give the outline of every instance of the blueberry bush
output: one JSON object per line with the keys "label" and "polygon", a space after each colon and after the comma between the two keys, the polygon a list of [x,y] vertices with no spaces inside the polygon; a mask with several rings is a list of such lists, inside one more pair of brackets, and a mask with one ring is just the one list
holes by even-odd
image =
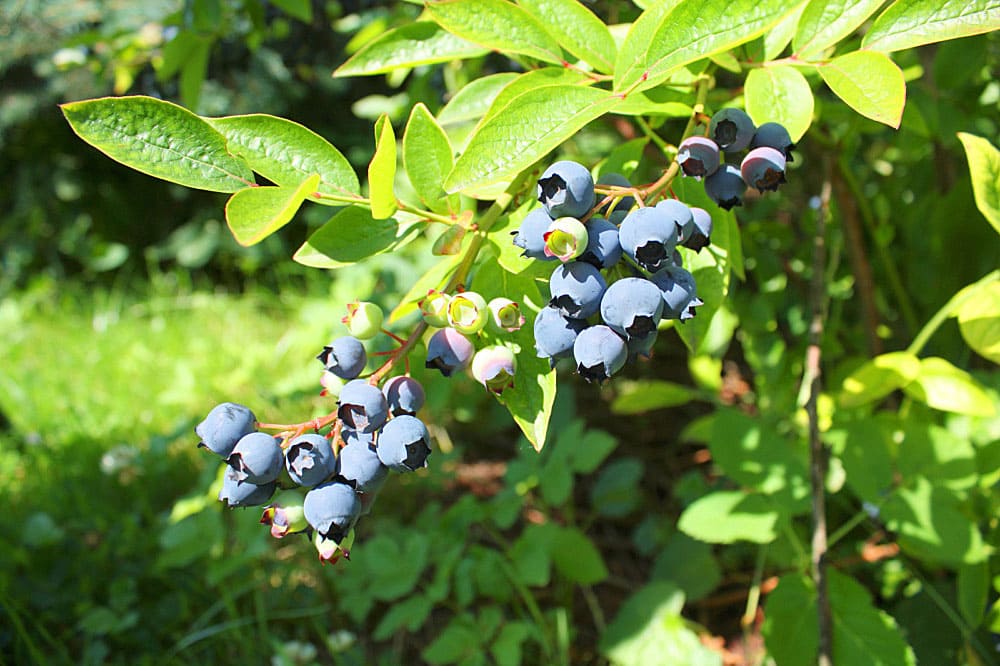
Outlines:
{"label": "blueberry bush", "polygon": [[[190,497],[176,497],[170,535],[183,565],[209,555],[221,503],[228,507],[230,574],[254,558],[272,558],[272,580],[307,588],[286,619],[337,617],[318,657],[313,643],[285,643],[274,651],[278,663],[389,663],[836,664],[997,663],[1000,646],[1000,499],[1000,269],[1000,152],[996,148],[1000,11],[988,1],[673,0],[583,3],[576,0],[429,0],[395,6],[375,30],[359,29],[332,75],[339,82],[381,78],[398,93],[374,119],[366,159],[299,122],[263,111],[209,112],[202,96],[214,43],[192,18],[163,43],[161,78],[179,77],[179,104],[153,95],[97,96],[60,105],[77,137],[130,169],[183,188],[216,193],[231,237],[244,249],[300,233],[292,261],[329,277],[348,298],[327,305],[328,331],[288,372],[312,372],[315,400],[297,414],[232,391],[203,406],[185,442],[216,462]],[[354,290],[339,277],[399,258],[414,274],[395,290]],[[257,521],[280,543],[239,556],[240,543],[259,544]],[[315,26],[311,3],[272,3]],[[175,643],[168,658],[181,660],[202,638],[197,632]],[[476,429],[503,453],[479,451]],[[25,639],[21,654],[38,656]]]}

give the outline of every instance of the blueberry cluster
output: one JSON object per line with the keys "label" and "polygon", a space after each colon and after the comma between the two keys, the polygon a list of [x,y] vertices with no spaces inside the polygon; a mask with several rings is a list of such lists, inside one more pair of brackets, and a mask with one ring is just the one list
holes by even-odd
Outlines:
{"label": "blueberry cluster", "polygon": [[[684,140],[678,148],[677,161],[684,175],[704,180],[705,193],[718,205],[727,210],[742,204],[747,187],[753,187],[760,192],[775,191],[785,180],[786,164],[792,161],[793,144],[787,129],[779,123],[768,122],[756,127],[748,114],[738,108],[725,108],[712,115],[707,136],[693,136]],[[724,163],[723,154],[738,153],[749,150],[738,165]]]}
{"label": "blueberry cluster", "polygon": [[[215,406],[195,429],[200,445],[219,455],[227,465],[219,499],[231,507],[265,506],[261,522],[270,526],[272,535],[279,538],[292,533],[311,533],[321,561],[336,561],[342,553],[346,557],[353,539],[353,528],[361,515],[367,514],[390,471],[409,472],[426,466],[431,449],[428,427],[414,415],[424,405],[425,393],[419,382],[406,375],[390,377],[381,388],[360,377],[367,363],[367,354],[359,337],[373,337],[381,327],[382,312],[371,304],[351,304],[345,322],[353,334],[334,339],[317,357],[324,365],[323,381],[328,391],[339,390],[336,412],[326,417],[295,426],[272,426],[286,431],[276,436],[265,432],[250,408],[229,402]],[[327,435],[318,431],[332,425]]]}
{"label": "blueberry cluster", "polygon": [[[629,195],[630,181],[618,174],[610,174],[596,183],[613,193],[591,214],[596,202],[594,179],[583,164],[563,160],[548,167],[538,181],[537,192],[541,207],[530,212],[514,234],[513,243],[533,260],[558,262],[549,278],[550,300],[535,318],[534,335],[537,354],[554,365],[558,359],[573,357],[577,371],[585,380],[602,382],[621,369],[630,357],[649,357],[662,319],[689,320],[702,301],[697,297],[694,278],[682,265],[678,245],[697,251],[709,244],[712,222],[708,212],[673,199],[634,209],[635,199]],[[619,277],[609,284],[611,274]]]}

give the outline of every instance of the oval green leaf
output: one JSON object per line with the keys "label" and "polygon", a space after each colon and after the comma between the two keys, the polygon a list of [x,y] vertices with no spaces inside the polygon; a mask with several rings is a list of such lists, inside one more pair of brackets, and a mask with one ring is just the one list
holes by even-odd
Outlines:
{"label": "oval green leaf", "polygon": [[386,32],[370,42],[333,72],[334,77],[359,76],[381,74],[399,69],[477,57],[488,53],[489,49],[479,46],[450,33],[431,21],[419,21]]}
{"label": "oval green leaf", "polygon": [[650,10],[652,19],[638,19],[620,49],[615,68],[615,92],[622,92],[647,89],[665,81],[679,67],[716,53],[728,50],[764,33],[788,14],[797,10],[801,2],[790,3],[786,0],[683,0],[667,11],[663,11],[673,3],[669,2]]}
{"label": "oval green leaf", "polygon": [[474,79],[456,92],[438,114],[437,119],[438,123],[443,126],[478,120],[484,116],[497,96],[503,88],[519,77],[517,73],[505,72]]}
{"label": "oval green leaf", "polygon": [[569,138],[591,121],[611,110],[621,100],[604,90],[570,85],[554,85],[528,91],[521,95],[478,127],[445,183],[446,192],[456,192],[475,186],[491,184],[513,176],[529,166]]}
{"label": "oval green leaf", "polygon": [[292,219],[306,198],[314,192],[320,181],[319,175],[312,175],[297,187],[275,186],[246,188],[232,195],[226,205],[225,210],[226,221],[237,242],[245,247],[256,244],[282,227]]}
{"label": "oval green leaf", "polygon": [[661,380],[620,382],[618,386],[619,393],[611,405],[611,409],[615,414],[626,415],[638,414],[657,409],[672,407],[685,404],[695,398],[697,394],[689,387],[672,382]]}
{"label": "oval green leaf", "polygon": [[360,190],[358,179],[352,166],[339,150],[313,131],[291,120],[265,114],[250,114],[204,119],[226,138],[230,151],[246,160],[252,169],[277,185],[295,187],[311,174],[319,174],[320,182],[316,192],[340,199],[335,201],[309,195],[313,202],[329,205],[342,205],[344,197],[358,197]]}
{"label": "oval green leaf", "polygon": [[897,0],[878,17],[862,41],[863,48],[889,52],[935,42],[989,32],[1000,28],[1000,5],[994,0]]}
{"label": "oval green leaf", "polygon": [[756,68],[749,72],[745,85],[745,100],[746,110],[757,125],[771,121],[783,124],[789,132],[793,142],[799,141],[811,124],[814,107],[814,97],[810,86],[804,75],[797,68],[786,66]]}
{"label": "oval green leaf", "polygon": [[307,266],[321,268],[334,268],[355,263],[392,248],[400,237],[400,225],[394,218],[374,219],[368,209],[358,206],[348,206],[329,219],[325,224],[315,231],[293,256],[294,261]]}
{"label": "oval green leaf", "polygon": [[453,152],[447,136],[424,105],[419,102],[412,110],[403,135],[403,163],[408,177],[417,195],[426,207],[433,211],[443,213],[450,212],[447,196],[442,187],[445,178],[450,172],[453,165]]}
{"label": "oval green leaf", "polygon": [[561,64],[563,60],[561,50],[543,25],[523,9],[505,0],[428,0],[425,5],[431,18],[449,32],[471,42],[493,50],[526,55],[550,63]]}
{"label": "oval green leaf", "polygon": [[252,171],[245,161],[229,152],[225,138],[210,125],[193,113],[175,104],[144,96],[109,97],[62,104],[61,109],[72,128],[80,138],[115,160],[142,173],[191,188],[220,192],[236,192],[254,183]]}
{"label": "oval green leaf", "polygon": [[819,72],[829,88],[849,106],[863,116],[898,129],[900,124],[906,97],[905,81],[902,71],[886,54],[873,51],[855,51],[833,59],[819,68]]}
{"label": "oval green leaf", "polygon": [[793,50],[800,59],[807,59],[821,53],[850,35],[884,4],[884,0],[811,0],[806,6],[798,24],[797,30],[793,39]]}
{"label": "oval green leaf", "polygon": [[961,334],[971,348],[979,354],[995,363],[1000,364],[1000,282],[993,282],[979,289],[976,297],[965,301],[961,306],[957,314]]}
{"label": "oval green leaf", "polygon": [[1000,233],[1000,151],[986,139],[959,131],[958,136],[965,150],[969,166],[975,200],[978,208],[998,233]]}
{"label": "oval green leaf", "polygon": [[590,83],[585,74],[579,71],[558,67],[547,67],[530,71],[520,75],[503,88],[496,96],[483,118],[483,122],[494,116],[509,104],[512,100],[528,91],[547,86],[564,84],[568,85],[581,84],[586,85]]}
{"label": "oval green leaf", "polygon": [[848,376],[843,382],[839,398],[840,405],[844,407],[854,407],[870,403],[881,399],[893,391],[904,387],[916,378],[920,371],[920,360],[914,355],[908,352],[892,352],[877,356],[864,364]]}
{"label": "oval green leaf", "polygon": [[613,38],[607,26],[587,8],[576,0],[518,0],[518,4],[536,17],[539,21],[564,49],[580,60],[586,62],[599,72],[609,73],[613,71],[617,49]]}
{"label": "oval green leaf", "polygon": [[376,148],[375,153],[368,167],[368,178],[371,213],[375,219],[384,219],[393,215],[399,207],[394,193],[394,185],[397,163],[397,149],[395,137],[391,123],[387,115],[382,115],[375,124],[375,134]]}
{"label": "oval green leaf", "polygon": [[912,382],[904,387],[904,391],[909,395],[935,409],[974,416],[993,417],[996,413],[996,406],[991,398],[969,374],[942,358],[932,357],[922,360],[919,374]]}
{"label": "oval green leaf", "polygon": [[688,506],[679,517],[678,528],[686,534],[701,541],[727,544],[742,540],[762,544],[773,542],[777,537],[779,522],[783,518],[775,504],[763,496],[736,491],[714,491],[700,498]]}

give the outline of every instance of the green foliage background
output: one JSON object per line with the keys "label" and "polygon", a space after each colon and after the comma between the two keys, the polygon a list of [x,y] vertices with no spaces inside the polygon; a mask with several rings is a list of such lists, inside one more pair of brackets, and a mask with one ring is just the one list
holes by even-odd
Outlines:
{"label": "green foliage background", "polygon": [[[346,301],[371,298],[390,311],[434,263],[435,234],[421,231],[403,248],[331,271],[288,261],[333,212],[326,206],[307,206],[292,223],[249,248],[237,244],[226,225],[225,195],[182,188],[133,172],[80,142],[55,104],[112,94],[142,94],[175,101],[203,116],[266,113],[293,119],[335,144],[365,183],[378,118],[402,140],[413,106],[422,103],[454,141],[466,141],[486,100],[523,68],[554,60],[542,46],[507,44],[497,52],[434,32],[448,54],[411,68],[391,62],[393,35],[421,35],[419,3],[200,0],[137,2],[1,1],[0,9],[0,163],[8,166],[0,198],[0,484],[6,519],[0,537],[0,663],[43,663],[275,663],[720,664],[724,648],[736,663],[814,664],[816,598],[810,572],[809,466],[803,392],[815,231],[825,185],[829,190],[821,427],[832,456],[826,482],[836,663],[997,664],[1000,431],[996,340],[1000,105],[996,8],[984,2],[967,35],[925,36],[917,25],[895,37],[878,22],[792,42],[799,54],[870,54],[888,39],[907,88],[901,119],[851,108],[832,64],[799,75],[793,67],[745,68],[768,59],[779,29],[692,66],[714,68],[707,108],[744,103],[753,114],[785,113],[804,130],[786,187],[715,220],[740,231],[727,247],[735,274],[715,316],[661,336],[654,359],[601,388],[562,372],[545,448],[537,454],[503,407],[468,378],[433,378],[415,361],[438,446],[427,473],[393,480],[360,526],[351,562],[321,568],[305,540],[272,540],[253,511],[222,511],[217,502],[219,465],[194,447],[193,425],[219,400],[241,401],[274,423],[327,413],[313,355],[338,329]],[[569,118],[582,128],[551,146],[559,154],[609,171],[635,165],[634,183],[657,179],[690,114],[691,89],[672,89],[654,76],[630,113]],[[641,68],[618,70],[593,25],[586,40],[571,31],[556,38],[575,57],[607,65],[624,88],[638,80]],[[587,2],[608,24],[624,24],[676,3]],[[684,201],[704,201],[700,185],[678,179],[673,190]],[[897,80],[876,78],[881,62],[853,81],[883,91]],[[399,173],[394,195],[412,200],[427,193]],[[468,160],[449,181],[460,186],[484,166]],[[518,5],[536,13],[582,4],[533,1]],[[462,21],[438,4],[429,14],[445,27]],[[835,3],[844,13],[874,11],[881,3]],[[768,108],[766,90],[800,91]],[[739,3],[759,17],[782,3]],[[515,261],[496,243],[489,248],[508,272]],[[494,232],[505,239],[524,205]],[[799,25],[818,20],[813,2]],[[568,88],[570,71],[550,82]]]}

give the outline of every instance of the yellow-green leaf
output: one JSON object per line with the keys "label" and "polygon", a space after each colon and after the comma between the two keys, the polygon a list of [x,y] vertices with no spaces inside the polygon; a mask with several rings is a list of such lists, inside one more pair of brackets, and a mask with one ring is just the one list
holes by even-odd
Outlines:
{"label": "yellow-green leaf", "polygon": [[599,72],[609,73],[613,71],[616,54],[616,46],[607,25],[577,0],[518,0],[518,4],[535,16],[564,49]]}
{"label": "yellow-green leaf", "polygon": [[978,208],[998,233],[1000,233],[1000,151],[985,138],[959,131],[958,136],[965,149],[970,171],[975,200]]}
{"label": "yellow-green leaf", "polygon": [[896,0],[876,20],[862,41],[863,48],[889,52],[935,42],[989,32],[1000,28],[1000,4],[995,0]]}
{"label": "yellow-green leaf", "polygon": [[517,53],[555,64],[561,64],[563,60],[561,50],[544,26],[525,10],[506,0],[427,0],[426,9],[431,18],[448,31],[466,40],[497,51]]}
{"label": "yellow-green leaf", "polygon": [[893,391],[904,387],[916,378],[920,371],[920,360],[914,355],[908,352],[890,352],[871,359],[849,375],[843,382],[838,402],[845,407],[855,407],[879,400]]}
{"label": "yellow-green leaf", "polygon": [[391,123],[387,115],[382,115],[377,121],[375,127],[376,150],[368,168],[369,195],[371,204],[371,215],[376,219],[384,219],[393,215],[399,207],[394,193],[394,185],[397,163],[397,149],[395,137]]}
{"label": "yellow-green leaf", "polygon": [[336,77],[343,77],[382,74],[398,69],[471,58],[486,54],[489,50],[451,34],[430,20],[417,22],[387,31],[366,45],[332,73]]}
{"label": "yellow-green leaf", "polygon": [[775,66],[752,69],[748,74],[745,85],[745,105],[748,113],[757,125],[767,122],[778,122],[785,126],[789,133],[793,142],[799,141],[811,124],[814,107],[813,93],[806,78],[798,69],[788,66]]}
{"label": "yellow-green leaf", "polygon": [[808,59],[822,52],[850,35],[884,4],[884,0],[809,0],[799,21],[797,31],[793,39],[793,50],[800,59]]}
{"label": "yellow-green leaf", "polygon": [[838,57],[819,67],[820,74],[832,91],[853,109],[862,115],[895,128],[899,127],[906,98],[906,91],[903,73],[897,65],[884,53],[872,51],[855,51]]}
{"label": "yellow-green leaf", "polygon": [[993,282],[978,288],[975,297],[965,300],[958,309],[957,316],[962,336],[974,351],[995,363],[1000,364],[1000,282]]}
{"label": "yellow-green leaf", "polygon": [[244,246],[256,244],[288,223],[294,216],[306,198],[315,191],[320,181],[319,175],[311,175],[296,187],[284,186],[271,186],[247,188],[233,194],[228,201],[225,208],[225,216],[230,229],[238,243]]}
{"label": "yellow-green leaf", "polygon": [[996,406],[993,401],[978,383],[966,372],[958,368],[943,358],[931,357],[922,360],[919,375],[903,389],[909,395],[935,409],[968,415],[990,417],[996,414]]}

